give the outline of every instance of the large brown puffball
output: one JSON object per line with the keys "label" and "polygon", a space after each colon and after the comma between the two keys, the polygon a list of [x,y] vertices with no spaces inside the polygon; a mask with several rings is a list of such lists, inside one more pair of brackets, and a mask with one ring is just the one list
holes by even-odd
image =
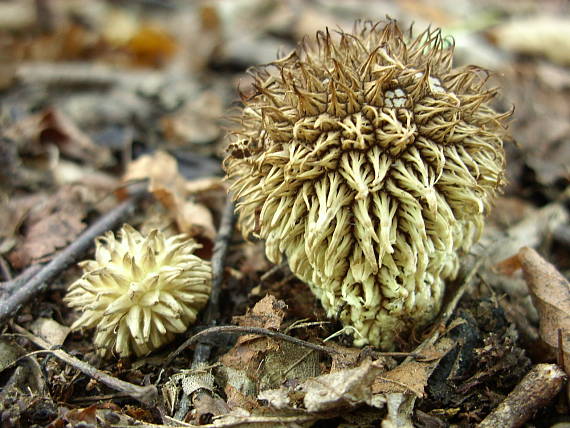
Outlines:
{"label": "large brown puffball", "polygon": [[241,228],[245,236],[256,235],[266,241],[266,254],[273,263],[280,263],[284,254],[293,273],[309,285],[331,317],[339,317],[344,324],[355,328],[355,345],[371,344],[386,349],[393,348],[398,337],[432,320],[440,308],[446,280],[456,277],[460,258],[479,237],[491,202],[502,183],[505,163],[503,146],[504,124],[509,114],[499,114],[488,105],[497,91],[484,88],[487,74],[477,67],[452,67],[453,43],[443,38],[439,30],[426,30],[415,38],[403,34],[395,21],[357,25],[353,33],[319,31],[315,40],[305,40],[296,50],[270,64],[252,70],[254,93],[245,97],[231,134],[225,168],[237,206]]}

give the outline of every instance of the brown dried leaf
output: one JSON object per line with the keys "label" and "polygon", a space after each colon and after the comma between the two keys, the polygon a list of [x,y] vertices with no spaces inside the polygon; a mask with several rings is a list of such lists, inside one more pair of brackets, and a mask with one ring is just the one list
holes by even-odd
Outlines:
{"label": "brown dried leaf", "polygon": [[191,200],[184,203],[179,208],[180,215],[177,216],[176,220],[180,230],[193,236],[201,236],[212,242],[214,241],[216,234],[213,217],[209,209],[202,205]]}
{"label": "brown dried leaf", "polygon": [[249,412],[259,408],[260,404],[256,399],[249,396],[243,393],[239,390],[230,384],[227,384],[224,389],[225,394],[227,398],[227,403],[230,409],[244,409]]}
{"label": "brown dried leaf", "polygon": [[387,372],[377,377],[372,386],[372,390],[374,394],[383,394],[395,392],[399,392],[406,393],[413,392],[417,397],[421,398],[425,396],[425,388],[431,374],[442,358],[452,349],[455,344],[451,339],[443,338],[434,345],[422,350],[423,361],[413,361],[405,362],[394,369]]}
{"label": "brown dried leaf", "polygon": [[280,409],[297,407],[296,403],[302,402],[304,408],[311,412],[318,412],[338,410],[364,404],[374,405],[371,385],[384,369],[384,363],[372,362],[368,361],[356,368],[344,370],[308,379],[303,383],[292,388],[282,387],[278,389],[269,390],[261,392],[258,398],[267,400],[273,406]]}
{"label": "brown dried leaf", "polygon": [[240,326],[259,327],[278,330],[285,316],[285,310],[286,306],[284,302],[277,300],[273,295],[267,295],[256,304],[251,311],[242,316],[235,316],[232,320]]}
{"label": "brown dried leaf", "polygon": [[9,254],[9,260],[15,268],[21,268],[27,266],[35,261],[44,261],[56,251],[74,240],[86,226],[83,222],[86,212],[80,191],[76,188],[62,187],[58,193],[31,212],[25,223],[25,235],[22,243],[13,251]]}
{"label": "brown dried leaf", "polygon": [[209,241],[214,241],[216,231],[211,213],[206,207],[189,198],[190,191],[195,189],[191,181],[187,181],[178,171],[178,167],[176,159],[164,151],[158,151],[150,155],[146,155],[129,164],[127,171],[123,177],[123,182],[138,180],[149,179],[148,189],[166,209],[176,223],[180,232],[189,234],[194,237],[202,237]]}
{"label": "brown dried leaf", "polygon": [[[275,341],[269,338],[257,335],[244,335],[239,337],[233,348],[221,357],[221,361],[225,366],[240,370],[247,372],[255,373],[259,366],[261,359],[266,352],[279,350],[279,344]],[[285,315],[285,305],[282,301],[278,301],[274,296],[267,295],[252,308],[246,315],[233,317],[233,321],[241,326],[258,327],[276,329],[280,327]]]}
{"label": "brown dried leaf", "polygon": [[521,261],[518,254],[517,254],[501,261],[494,266],[494,270],[500,274],[510,276],[514,274],[517,270],[522,269]]}
{"label": "brown dried leaf", "polygon": [[180,146],[188,146],[188,144],[204,144],[213,142],[221,135],[221,128],[218,122],[223,113],[223,102],[219,94],[212,91],[204,91],[197,99],[172,115],[163,117],[160,122],[167,140],[172,142]]}
{"label": "brown dried leaf", "polygon": [[176,198],[182,198],[184,194],[184,179],[178,172],[178,168],[176,159],[164,151],[157,151],[152,154],[142,156],[128,165],[127,170],[122,179],[125,183],[131,181],[149,179],[149,190],[166,208],[175,209],[177,203]]}
{"label": "brown dried leaf", "polygon": [[30,210],[35,206],[41,205],[47,197],[45,194],[37,193],[32,195],[8,199],[7,203],[3,204],[3,208],[0,212],[0,254],[4,254],[12,249],[16,242],[16,235],[19,228],[21,226]]}
{"label": "brown dried leaf", "polygon": [[31,325],[31,329],[34,334],[53,346],[62,346],[67,336],[71,330],[69,327],[62,325],[50,318],[44,318],[42,317],[35,320]]}
{"label": "brown dried leaf", "polygon": [[78,128],[72,120],[61,111],[54,109],[48,109],[41,114],[38,137],[40,143],[47,144],[51,143],[56,144],[63,153],[72,158],[84,161],[88,164],[98,166],[106,166],[112,164],[112,157],[109,149],[94,143],[91,138]]}
{"label": "brown dried leaf", "polygon": [[15,142],[19,148],[25,147],[27,152],[37,155],[44,154],[48,145],[52,144],[58,147],[61,152],[67,156],[97,167],[111,165],[113,156],[108,148],[95,144],[89,136],[79,129],[71,119],[61,111],[53,108],[49,108],[41,112],[24,117],[4,131],[4,135]]}
{"label": "brown dried leaf", "polygon": [[331,355],[331,367],[330,371],[331,373],[347,369],[356,367],[362,360],[362,350],[357,348],[351,348],[345,347],[333,342],[331,342],[326,345],[340,352]]}
{"label": "brown dried leaf", "polygon": [[21,347],[17,344],[10,341],[7,337],[3,336],[4,337],[0,337],[0,372],[4,371],[7,367],[12,367],[15,362],[21,357],[26,354],[25,349]]}
{"label": "brown dried leaf", "polygon": [[542,258],[534,249],[527,247],[522,247],[516,256],[521,267],[535,306],[539,314],[539,333],[544,342],[563,355],[563,362],[566,373],[570,373],[570,284],[554,266]]}
{"label": "brown dried leaf", "polygon": [[96,412],[98,405],[94,404],[86,408],[80,409],[73,409],[66,413],[64,418],[67,422],[72,424],[72,426],[75,426],[75,423],[84,422],[82,423],[96,425],[97,423]]}

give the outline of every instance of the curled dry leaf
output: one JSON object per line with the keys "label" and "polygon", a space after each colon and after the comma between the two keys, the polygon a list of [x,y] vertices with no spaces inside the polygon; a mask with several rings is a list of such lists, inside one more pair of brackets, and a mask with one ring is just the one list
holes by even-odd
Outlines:
{"label": "curled dry leaf", "polygon": [[522,247],[516,255],[501,262],[498,266],[501,271],[508,273],[521,268],[526,281],[534,303],[539,314],[539,333],[542,340],[555,350],[562,356],[561,361],[565,369],[566,373],[570,373],[570,283],[554,266],[542,258],[534,249],[527,247]]}
{"label": "curled dry leaf", "polygon": [[71,330],[69,327],[65,326],[50,318],[44,318],[42,317],[37,319],[32,323],[31,328],[32,332],[53,346],[62,346],[67,336]]}
{"label": "curled dry leaf", "polygon": [[394,369],[384,373],[376,378],[372,386],[372,390],[374,394],[402,393],[413,393],[419,398],[425,397],[425,388],[432,373],[439,364],[440,360],[457,344],[449,338],[441,338],[437,343],[422,350],[422,356],[424,357],[421,361],[415,360],[404,362]]}
{"label": "curled dry leaf", "polygon": [[[255,378],[261,362],[266,353],[279,350],[279,344],[273,339],[256,335],[244,335],[239,337],[236,343],[232,349],[222,356],[220,360],[224,365],[233,369],[245,372],[250,377]],[[277,300],[274,296],[267,295],[252,308],[253,309],[243,316],[234,317],[234,322],[241,326],[258,327],[278,330],[285,316],[285,304],[281,301]]]}
{"label": "curled dry leaf", "polygon": [[[130,163],[123,178],[123,182],[135,180],[149,179],[148,189],[170,214],[177,225],[180,232],[189,234],[194,237],[200,236],[211,241],[215,238],[216,232],[211,212],[203,205],[196,202],[189,197],[190,193],[201,186],[205,186],[204,180],[200,180],[200,186],[192,186],[192,182],[185,179],[178,171],[178,165],[176,159],[164,151],[158,151],[150,155],[145,155]],[[212,189],[213,183],[209,182],[207,187]]]}
{"label": "curled dry leaf", "polygon": [[25,231],[22,241],[9,255],[10,263],[16,268],[22,268],[34,262],[47,261],[55,251],[64,247],[71,242],[81,233],[85,226],[83,219],[86,214],[85,202],[79,188],[64,186],[57,194],[31,210],[23,226]]}
{"label": "curled dry leaf", "polygon": [[311,412],[333,411],[365,404],[373,405],[377,404],[373,399],[372,386],[376,377],[385,369],[383,363],[367,361],[358,367],[307,379],[307,380],[293,389],[285,387],[264,391],[257,398],[266,400],[274,407],[282,409],[295,407],[295,403],[302,402],[305,409]]}
{"label": "curled dry leaf", "polygon": [[106,166],[112,164],[112,157],[109,149],[94,143],[90,137],[80,129],[72,119],[60,110],[53,108],[48,108],[42,112],[24,117],[6,130],[4,135],[13,140],[20,146],[26,145],[28,151],[38,154],[44,151],[44,145],[55,144],[63,154],[70,158],[82,161],[88,164],[98,166]]}

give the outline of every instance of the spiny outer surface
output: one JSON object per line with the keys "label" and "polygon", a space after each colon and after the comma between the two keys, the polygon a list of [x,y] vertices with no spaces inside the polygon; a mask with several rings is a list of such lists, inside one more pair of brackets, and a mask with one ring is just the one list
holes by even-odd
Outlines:
{"label": "spiny outer surface", "polygon": [[111,231],[97,240],[95,258],[81,263],[84,273],[82,277],[71,285],[64,300],[70,306],[83,312],[82,316],[72,325],[72,329],[96,327],[94,342],[99,354],[107,356],[114,352],[124,357],[133,353],[142,356],[173,340],[175,334],[184,332],[196,319],[198,311],[206,304],[211,290],[211,264],[192,254],[200,245],[185,235],[166,237],[156,229],[144,237],[129,225],[124,225],[117,240]]}
{"label": "spiny outer surface", "polygon": [[394,20],[382,25],[358,25],[352,34],[319,32],[315,43],[304,42],[297,50],[267,66],[253,71],[255,94],[244,98],[244,105],[231,138],[225,167],[237,205],[242,230],[247,237],[251,232],[265,239],[267,258],[278,264],[284,253],[294,274],[309,284],[329,314],[356,328],[355,344],[393,348],[396,336],[433,318],[440,308],[445,280],[456,276],[459,253],[467,251],[481,232],[485,212],[502,181],[504,166],[503,123],[509,114],[499,115],[488,106],[496,91],[482,89],[487,75],[476,67],[452,68],[453,46],[441,37],[440,31],[427,30],[415,39],[403,35]]}

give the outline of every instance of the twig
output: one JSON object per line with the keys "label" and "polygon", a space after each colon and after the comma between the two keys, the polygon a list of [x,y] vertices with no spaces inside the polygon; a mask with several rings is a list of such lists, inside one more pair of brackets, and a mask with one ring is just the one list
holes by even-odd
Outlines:
{"label": "twig", "polygon": [[566,375],[561,368],[554,364],[538,364],[531,369],[513,390],[478,426],[480,428],[487,428],[502,427],[506,428],[522,426],[536,411],[543,408],[551,402],[561,389],[566,379]]}
{"label": "twig", "polygon": [[16,277],[4,282],[0,282],[0,292],[4,294],[12,294],[14,290],[19,288],[38,272],[40,271],[45,264],[38,263],[32,265],[28,267],[24,270]]}
{"label": "twig", "polygon": [[[203,316],[203,324],[210,326],[215,325],[216,321],[219,317],[219,303],[224,274],[225,260],[228,248],[233,232],[235,220],[234,206],[230,199],[227,200],[223,214],[219,230],[215,241],[212,260],[212,289],[208,304]],[[207,362],[210,356],[211,349],[211,345],[206,343],[198,342],[194,354],[192,366],[195,368]],[[178,348],[176,354],[183,349]]]}
{"label": "twig", "polygon": [[46,289],[49,284],[55,277],[72,264],[86,252],[93,244],[95,238],[105,232],[118,226],[123,220],[128,215],[133,211],[139,199],[147,193],[142,187],[136,189],[131,196],[95,222],[72,243],[58,254],[48,263],[44,266],[22,286],[14,290],[12,294],[0,302],[0,325],[4,323],[8,319],[16,314],[21,307],[36,295]]}
{"label": "twig", "polygon": [[221,287],[224,277],[224,272],[225,260],[228,248],[232,236],[235,221],[234,206],[229,199],[226,204],[218,233],[215,241],[212,260],[212,289],[208,305],[205,311],[204,318],[204,322],[209,324],[213,322],[218,318],[219,312],[219,300],[221,291]]}
{"label": "twig", "polygon": [[157,389],[154,385],[142,386],[135,385],[121,380],[114,377],[93,367],[87,363],[76,358],[59,349],[50,349],[51,345],[47,342],[18,325],[14,324],[14,330],[28,338],[34,344],[43,349],[43,352],[48,352],[88,376],[115,390],[122,392],[144,404],[151,406],[155,406],[158,395]]}
{"label": "twig", "polygon": [[12,280],[12,276],[9,265],[8,264],[2,255],[0,255],[0,271],[7,282]]}
{"label": "twig", "polygon": [[[314,414],[305,414],[289,416],[280,415],[276,416],[259,416],[255,415],[247,416],[241,416],[233,415],[225,416],[218,422],[213,422],[212,424],[196,425],[187,423],[168,417],[164,417],[169,423],[169,425],[162,425],[148,424],[144,423],[136,426],[139,428],[168,428],[175,426],[193,428],[230,428],[250,426],[284,427],[289,426],[300,426],[323,418],[322,414],[312,413]],[[114,424],[113,428],[131,428],[133,425],[118,424]]]}
{"label": "twig", "polygon": [[219,326],[208,328],[196,334],[185,341],[182,345],[169,355],[164,365],[167,365],[184,349],[191,346],[195,343],[201,341],[205,336],[213,334],[249,334],[260,335],[279,339],[311,349],[330,354],[337,354],[341,352],[333,348],[308,342],[282,333],[276,331],[258,327],[236,326],[229,325],[227,326]]}
{"label": "twig", "polygon": [[[212,289],[208,303],[203,318],[203,323],[209,326],[215,325],[216,321],[219,317],[219,303],[222,283],[224,278],[224,274],[225,260],[228,248],[233,232],[235,220],[234,206],[230,198],[228,198],[222,217],[220,227],[215,240],[212,261]],[[213,399],[225,403],[225,401],[215,393],[204,389],[201,389],[191,394],[183,393],[180,399],[177,411],[174,416],[179,419],[183,419],[188,411],[195,402],[200,400],[202,395],[213,395]],[[202,368],[208,362],[211,352],[211,344],[199,340],[194,353],[191,367],[194,369]],[[177,354],[187,347],[196,336],[193,336],[168,357],[163,367],[168,366]]]}
{"label": "twig", "polygon": [[261,281],[265,281],[275,273],[283,269],[288,267],[286,263],[283,263],[275,265],[263,274],[260,278]]}

